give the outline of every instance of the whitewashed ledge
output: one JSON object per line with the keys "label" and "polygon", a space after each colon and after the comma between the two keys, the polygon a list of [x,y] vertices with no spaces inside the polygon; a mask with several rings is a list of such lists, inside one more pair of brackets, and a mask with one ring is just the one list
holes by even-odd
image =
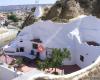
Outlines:
{"label": "whitewashed ledge", "polygon": [[16,77],[17,77],[23,73],[19,72],[14,71],[14,68],[12,67],[8,67],[10,66],[4,63],[0,62],[0,80],[10,80]]}
{"label": "whitewashed ledge", "polygon": [[74,72],[70,74],[64,75],[58,75],[60,76],[49,74],[45,74],[45,73],[40,71],[40,73],[36,73],[34,74],[35,71],[34,70],[30,72],[18,77],[18,78],[12,80],[100,80],[100,57],[98,57],[96,61],[94,63],[87,67],[78,71]]}

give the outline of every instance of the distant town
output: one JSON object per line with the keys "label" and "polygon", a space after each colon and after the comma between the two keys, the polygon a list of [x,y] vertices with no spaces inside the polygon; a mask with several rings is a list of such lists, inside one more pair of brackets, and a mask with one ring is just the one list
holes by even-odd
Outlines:
{"label": "distant town", "polygon": [[[35,7],[42,6],[40,7],[45,8],[46,6],[50,6],[53,4],[32,4],[28,5],[14,5],[4,6],[0,6],[0,26],[1,24],[0,28],[1,26],[5,26],[6,27],[10,25],[14,27],[21,28],[22,25],[25,20],[29,15],[32,11],[32,8],[37,8]],[[33,15],[34,17],[34,14]]]}
{"label": "distant town", "polygon": [[26,5],[12,5],[4,6],[0,6],[0,12],[9,12],[18,10],[25,11],[30,11],[32,7],[35,7],[39,5],[42,6],[48,5],[51,6],[53,4],[30,4]]}

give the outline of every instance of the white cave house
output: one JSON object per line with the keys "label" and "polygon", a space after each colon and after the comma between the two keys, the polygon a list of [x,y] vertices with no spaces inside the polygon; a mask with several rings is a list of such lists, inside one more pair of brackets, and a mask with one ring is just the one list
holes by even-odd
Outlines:
{"label": "white cave house", "polygon": [[[41,21],[34,23],[34,24],[24,28],[18,35],[14,41],[13,41],[9,44],[4,47],[3,48],[3,49],[7,55],[22,56],[29,57],[27,58],[33,59],[35,58],[37,54],[38,54],[41,59],[44,60],[46,58],[47,54],[50,54],[52,48],[66,48],[70,51],[71,55],[71,60],[66,60],[66,58],[63,62],[64,65],[71,65],[76,64],[82,68],[88,66],[94,62],[100,54],[100,36],[99,38],[100,30],[100,20],[95,17],[91,16],[85,16],[77,19],[69,22],[70,23],[56,23],[49,21]],[[38,51],[39,50],[41,51]]]}

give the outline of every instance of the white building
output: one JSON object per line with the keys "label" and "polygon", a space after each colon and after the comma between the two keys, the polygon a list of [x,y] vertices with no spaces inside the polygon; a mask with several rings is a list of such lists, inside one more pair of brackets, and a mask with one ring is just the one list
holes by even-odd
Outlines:
{"label": "white building", "polygon": [[34,13],[34,16],[38,18],[42,16],[43,14],[42,7],[41,6],[37,6]]}
{"label": "white building", "polygon": [[49,9],[52,5],[53,7],[53,4],[35,4],[34,7],[36,8],[34,14],[35,17],[38,18],[42,17],[44,12],[44,9],[47,8]]}
{"label": "white building", "polygon": [[4,25],[6,20],[7,20],[6,16],[1,13],[0,14],[0,27]]}
{"label": "white building", "polygon": [[[71,60],[66,60],[66,58],[63,62],[64,65],[71,65],[76,64],[83,68],[90,65],[91,64],[96,60],[100,53],[100,48],[99,50],[100,44],[100,42],[99,35],[96,34],[100,34],[100,29],[99,24],[100,26],[100,20],[95,17],[91,16],[84,16],[86,17],[79,18],[75,20],[68,23],[56,23],[49,21],[42,22],[37,22],[34,24],[30,26],[24,28],[14,41],[13,41],[8,45],[4,47],[6,54],[11,55],[15,55],[24,56],[33,59],[37,56],[37,53],[41,59],[45,59],[48,53],[49,54],[51,50],[51,48],[68,48],[70,50],[71,54]],[[42,53],[41,50],[39,53],[38,49],[38,46],[40,46],[40,50],[42,49]]]}

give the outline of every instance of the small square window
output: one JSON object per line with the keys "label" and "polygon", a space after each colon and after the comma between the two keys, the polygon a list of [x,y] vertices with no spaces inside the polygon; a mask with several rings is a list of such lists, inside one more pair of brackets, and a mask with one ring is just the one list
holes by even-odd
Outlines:
{"label": "small square window", "polygon": [[40,56],[40,52],[37,52],[36,54],[36,58],[38,58],[39,60]]}
{"label": "small square window", "polygon": [[38,47],[38,45],[34,43],[33,46],[34,49],[37,49]]}
{"label": "small square window", "polygon": [[31,50],[31,55],[34,55],[34,50]]}
{"label": "small square window", "polygon": [[84,61],[84,56],[80,55],[80,59],[83,63]]}
{"label": "small square window", "polygon": [[21,39],[20,42],[23,42]]}
{"label": "small square window", "polygon": [[38,43],[42,43],[42,41],[38,38],[34,39],[33,40],[33,41]]}
{"label": "small square window", "polygon": [[18,48],[16,48],[16,52],[20,52]]}
{"label": "small square window", "polygon": [[20,52],[24,52],[24,47],[20,47]]}

